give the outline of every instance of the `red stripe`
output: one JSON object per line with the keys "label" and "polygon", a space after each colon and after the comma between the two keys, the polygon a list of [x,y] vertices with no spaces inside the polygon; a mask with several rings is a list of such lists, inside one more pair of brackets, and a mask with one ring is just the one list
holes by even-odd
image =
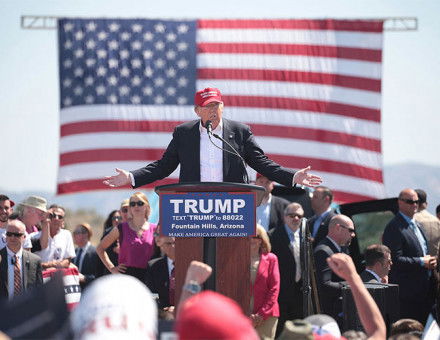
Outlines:
{"label": "red stripe", "polygon": [[212,53],[239,54],[243,53],[250,54],[266,54],[293,55],[337,58],[358,60],[374,62],[382,62],[382,50],[378,49],[355,48],[335,46],[313,45],[281,44],[277,43],[197,43],[198,53]]}
{"label": "red stripe", "polygon": [[273,70],[249,69],[203,69],[197,69],[198,76],[197,74],[198,79],[229,79],[248,80],[271,81],[290,82],[305,83],[320,84],[337,86],[377,92],[381,92],[381,80],[367,78],[347,76],[314,72],[287,71]]}
{"label": "red stripe", "polygon": [[363,195],[352,193],[342,191],[338,191],[332,190],[334,197],[334,201],[340,204],[347,203],[357,202],[378,199],[383,198],[381,197],[375,197]]}
{"label": "red stripe", "polygon": [[[115,188],[111,188],[107,186],[102,183],[102,179],[95,179],[93,180],[89,180],[77,181],[66,183],[58,184],[57,189],[57,194],[68,194],[78,192],[98,190],[115,190]],[[167,179],[162,180],[142,187],[145,188],[153,188],[160,185],[170,184],[177,183],[177,179],[172,179],[167,178]],[[127,190],[127,187],[120,187],[119,189]]]}
{"label": "red stripe", "polygon": [[249,96],[244,96],[222,95],[222,98],[226,106],[233,107],[233,106],[242,107],[267,108],[278,109],[297,110],[302,111],[327,113],[348,117],[357,118],[370,121],[380,122],[380,110],[350,105],[324,101],[277,97]]}
{"label": "red stripe", "polygon": [[[380,140],[338,132],[334,132],[322,129],[303,128],[261,124],[250,124],[252,128],[253,133],[258,136],[264,136],[317,141],[325,143],[340,144],[381,153],[381,144]],[[170,122],[173,124],[152,124],[159,127],[158,130],[153,130],[153,126],[148,122],[140,121],[125,121],[121,122],[117,121],[93,121],[91,122],[79,122],[62,125],[61,130],[61,136],[64,137],[71,135],[87,133],[114,132],[118,132],[122,131],[129,132],[145,132],[149,131],[156,132],[170,132],[177,122]],[[138,159],[158,159],[155,155],[154,158],[144,157]],[[103,158],[102,161],[107,160],[113,160]]]}
{"label": "red stripe", "polygon": [[292,20],[288,19],[272,20],[261,20],[257,19],[249,20],[243,20],[237,19],[235,20],[198,20],[198,29],[204,29],[261,29],[265,28],[270,29],[292,29],[315,30],[355,31],[379,33],[383,31],[383,20],[336,20],[329,19],[319,20]]}

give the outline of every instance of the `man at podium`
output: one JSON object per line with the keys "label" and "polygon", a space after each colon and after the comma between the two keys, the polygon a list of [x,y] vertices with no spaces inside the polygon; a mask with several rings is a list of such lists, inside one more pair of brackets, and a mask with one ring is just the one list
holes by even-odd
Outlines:
{"label": "man at podium", "polygon": [[[247,177],[244,162],[258,172],[270,179],[286,186],[297,184],[308,186],[318,186],[322,181],[320,177],[309,173],[310,166],[296,172],[291,169],[285,168],[269,159],[255,141],[249,126],[238,122],[222,118],[224,106],[219,89],[213,88],[206,88],[195,93],[195,111],[199,119],[184,123],[176,127],[173,133],[173,137],[161,159],[153,162],[142,168],[130,172],[122,169],[116,169],[117,175],[105,177],[104,184],[113,187],[117,187],[129,184],[136,188],[167,177],[180,165],[180,171],[179,182],[223,182],[246,183]],[[222,142],[219,137],[224,138]]]}

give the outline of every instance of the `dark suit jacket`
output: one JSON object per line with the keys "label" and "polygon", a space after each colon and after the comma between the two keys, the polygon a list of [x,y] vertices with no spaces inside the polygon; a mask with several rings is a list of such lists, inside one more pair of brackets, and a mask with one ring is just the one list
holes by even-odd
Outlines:
{"label": "dark suit jacket", "polygon": [[360,274],[360,275],[362,282],[367,283],[379,283],[379,282],[375,277],[374,275],[369,272],[365,270]]}
{"label": "dark suit jacket", "polygon": [[272,195],[271,205],[270,206],[269,221],[268,230],[272,229],[280,225],[284,227],[284,211],[286,207],[290,202],[283,198]]}
{"label": "dark suit jacket", "polygon": [[152,293],[158,294],[159,296],[158,304],[159,308],[164,308],[170,306],[169,295],[169,274],[168,268],[167,257],[163,256],[149,261],[147,268],[146,277],[146,286],[150,289]]}
{"label": "dark suit jacket", "polygon": [[[161,159],[151,163],[140,169],[132,171],[135,181],[135,187],[139,187],[169,176],[177,167],[180,163],[180,175],[179,182],[200,182],[200,133],[199,126],[200,120],[189,121],[176,127],[173,133],[173,137]],[[223,138],[230,143],[253,169],[270,179],[286,186],[292,186],[294,171],[281,166],[267,158],[262,150],[257,144],[250,129],[247,125],[237,122],[229,120],[223,118]],[[244,171],[241,161],[236,155],[223,151],[223,181],[227,182],[244,183],[243,177]],[[223,145],[223,148],[230,149],[227,145]]]}
{"label": "dark suit jacket", "polygon": [[[335,211],[330,211],[324,219],[322,220],[312,244],[313,248],[317,248],[315,247],[327,236],[329,223],[332,217],[336,215]],[[317,215],[313,215],[307,222],[307,226],[310,233],[312,235],[314,223],[318,217]]]}
{"label": "dark suit jacket", "polygon": [[283,224],[273,228],[268,232],[272,248],[272,252],[278,257],[279,270],[280,274],[280,291],[278,300],[279,304],[281,317],[287,315],[289,319],[303,318],[302,311],[302,301],[301,282],[295,282],[295,275],[297,263],[295,261],[289,238],[285,229],[284,224]]}
{"label": "dark suit jacket", "polygon": [[[43,283],[41,264],[41,260],[37,255],[33,254],[29,251],[23,250],[22,262],[21,264],[23,272],[23,287],[24,291],[28,290]],[[6,298],[9,296],[8,285],[8,265],[7,263],[8,259],[6,247],[0,250],[1,261],[0,264],[0,297]]]}
{"label": "dark suit jacket", "polygon": [[[100,260],[96,252],[96,248],[94,246],[90,245],[87,250],[84,256],[82,267],[80,272],[85,276],[85,282],[80,284],[82,289],[83,289],[95,279],[97,275],[99,268],[99,264]],[[75,251],[76,255],[78,255],[79,248],[76,248]],[[75,264],[77,263],[75,257]],[[79,261],[77,265],[79,268]]]}
{"label": "dark suit jacket", "polygon": [[342,300],[341,293],[342,285],[339,283],[343,280],[331,270],[326,261],[327,258],[332,255],[339,252],[333,243],[326,237],[325,237],[314,250],[314,255],[320,303],[324,314],[328,314],[335,318],[342,310]]}
{"label": "dark suit jacket", "polygon": [[[393,263],[389,276],[389,282],[399,284],[399,295],[401,300],[420,302],[427,298],[431,284],[429,274],[429,270],[424,267],[420,264],[419,257],[423,257],[423,250],[415,234],[401,214],[399,212],[388,224],[385,229],[383,236],[383,244],[389,247],[391,251],[391,255]],[[419,226],[419,229],[426,240],[423,230]]]}

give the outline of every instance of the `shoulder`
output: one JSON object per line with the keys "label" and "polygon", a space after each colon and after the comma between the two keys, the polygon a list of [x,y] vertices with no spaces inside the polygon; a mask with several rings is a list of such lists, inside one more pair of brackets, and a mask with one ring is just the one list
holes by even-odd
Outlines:
{"label": "shoulder", "polygon": [[283,198],[272,195],[272,200],[273,204],[280,205],[285,205],[287,206],[290,202],[287,200]]}
{"label": "shoulder", "polygon": [[223,118],[223,124],[226,129],[229,129],[235,131],[250,131],[250,127],[247,125],[243,123],[236,121]]}
{"label": "shoulder", "polygon": [[23,256],[25,256],[32,262],[41,262],[41,261],[40,257],[33,253],[26,250],[23,250]]}
{"label": "shoulder", "polygon": [[314,251],[315,254],[324,253],[325,253],[330,256],[331,255],[334,253],[333,246],[333,244],[325,237],[317,246]]}
{"label": "shoulder", "polygon": [[153,259],[148,262],[148,267],[153,268],[157,268],[159,266],[165,265],[163,264],[166,263],[166,257],[164,256],[161,257]]}
{"label": "shoulder", "polygon": [[175,127],[175,130],[178,131],[187,131],[192,129],[199,125],[200,120],[196,119],[198,120],[194,120],[186,122],[185,122]]}

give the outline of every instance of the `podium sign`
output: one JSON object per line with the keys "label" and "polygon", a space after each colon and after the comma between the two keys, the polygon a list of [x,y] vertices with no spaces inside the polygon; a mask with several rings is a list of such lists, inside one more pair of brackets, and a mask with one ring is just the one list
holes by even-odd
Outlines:
{"label": "podium sign", "polygon": [[187,193],[162,193],[160,201],[162,234],[167,236],[180,237],[246,237],[255,235],[255,215],[256,195],[252,192],[189,192]]}

